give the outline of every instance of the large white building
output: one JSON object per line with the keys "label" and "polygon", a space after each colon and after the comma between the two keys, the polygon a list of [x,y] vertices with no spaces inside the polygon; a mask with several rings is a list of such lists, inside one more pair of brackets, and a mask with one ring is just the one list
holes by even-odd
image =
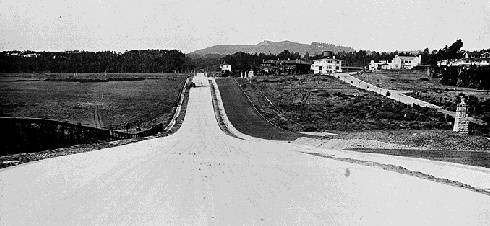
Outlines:
{"label": "large white building", "polygon": [[311,66],[311,70],[313,70],[314,74],[329,74],[338,72],[342,72],[341,63],[342,65],[342,60],[336,59],[335,60],[335,56],[331,57],[333,58],[325,58],[317,60],[314,60],[313,64]]}
{"label": "large white building", "polygon": [[373,71],[380,70],[396,70],[407,69],[411,69],[421,64],[421,55],[417,56],[400,56],[396,55],[391,62],[385,61],[375,62],[372,59],[369,65],[369,70]]}
{"label": "large white building", "polygon": [[231,72],[231,65],[227,64],[221,64],[220,67],[221,71],[223,72],[227,71]]}

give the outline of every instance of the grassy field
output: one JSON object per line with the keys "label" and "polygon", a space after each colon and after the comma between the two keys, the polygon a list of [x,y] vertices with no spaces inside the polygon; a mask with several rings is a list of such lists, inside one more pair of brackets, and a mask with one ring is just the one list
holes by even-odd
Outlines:
{"label": "grassy field", "polygon": [[117,77],[142,77],[146,80],[134,81],[83,82],[45,81],[46,76],[38,74],[2,74],[0,78],[0,100],[2,116],[46,118],[62,121],[68,121],[72,123],[93,126],[95,107],[96,105],[104,127],[123,130],[128,124],[132,130],[138,127],[142,129],[148,128],[152,125],[166,120],[171,117],[172,109],[178,100],[178,95],[186,79],[186,75],[160,74],[118,74]]}
{"label": "grassy field", "polygon": [[327,76],[319,76],[308,75],[304,76],[256,77],[249,82],[245,80],[239,80],[243,90],[261,107],[265,115],[282,128],[293,131],[305,131],[309,132],[320,131],[352,131],[375,130],[422,129],[450,129],[449,121],[441,114],[432,109],[408,106],[368,91],[358,89],[335,78]]}

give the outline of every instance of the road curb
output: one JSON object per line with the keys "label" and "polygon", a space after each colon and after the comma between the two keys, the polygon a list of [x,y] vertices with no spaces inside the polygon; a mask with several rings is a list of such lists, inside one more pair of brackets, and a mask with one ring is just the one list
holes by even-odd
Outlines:
{"label": "road curb", "polygon": [[253,140],[258,139],[242,133],[237,130],[232,124],[229,120],[226,113],[218,86],[214,78],[209,78],[209,81],[212,87],[210,87],[212,92],[212,94],[215,98],[212,99],[216,99],[216,107],[215,112],[222,121],[227,130],[234,136],[241,139],[246,140]]}

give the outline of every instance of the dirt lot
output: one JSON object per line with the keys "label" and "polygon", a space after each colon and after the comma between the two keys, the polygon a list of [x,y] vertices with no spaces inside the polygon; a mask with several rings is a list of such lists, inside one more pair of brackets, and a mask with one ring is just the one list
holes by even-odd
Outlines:
{"label": "dirt lot", "polygon": [[186,79],[186,75],[152,74],[121,74],[117,77],[131,76],[147,78],[140,81],[125,81],[91,82],[82,83],[78,82],[66,82],[44,81],[45,76],[33,74],[5,74],[0,76],[0,99],[2,116],[48,118],[63,121],[68,121],[72,123],[93,126],[93,121],[96,104],[105,128],[125,129],[127,123],[133,130],[139,126],[143,130],[156,122],[167,121],[178,98],[179,92]]}

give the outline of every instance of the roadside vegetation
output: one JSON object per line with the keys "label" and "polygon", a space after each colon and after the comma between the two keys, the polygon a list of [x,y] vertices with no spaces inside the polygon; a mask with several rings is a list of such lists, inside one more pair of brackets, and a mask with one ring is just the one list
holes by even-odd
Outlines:
{"label": "roadside vegetation", "polygon": [[280,127],[288,130],[312,132],[321,131],[352,131],[375,130],[420,129],[449,129],[450,125],[448,120],[440,113],[435,110],[427,108],[413,107],[395,101],[368,91],[358,89],[335,78],[327,76],[302,75],[304,76],[257,77],[249,81],[242,79],[237,79],[244,92],[251,98],[253,102],[259,105],[263,114]]}

